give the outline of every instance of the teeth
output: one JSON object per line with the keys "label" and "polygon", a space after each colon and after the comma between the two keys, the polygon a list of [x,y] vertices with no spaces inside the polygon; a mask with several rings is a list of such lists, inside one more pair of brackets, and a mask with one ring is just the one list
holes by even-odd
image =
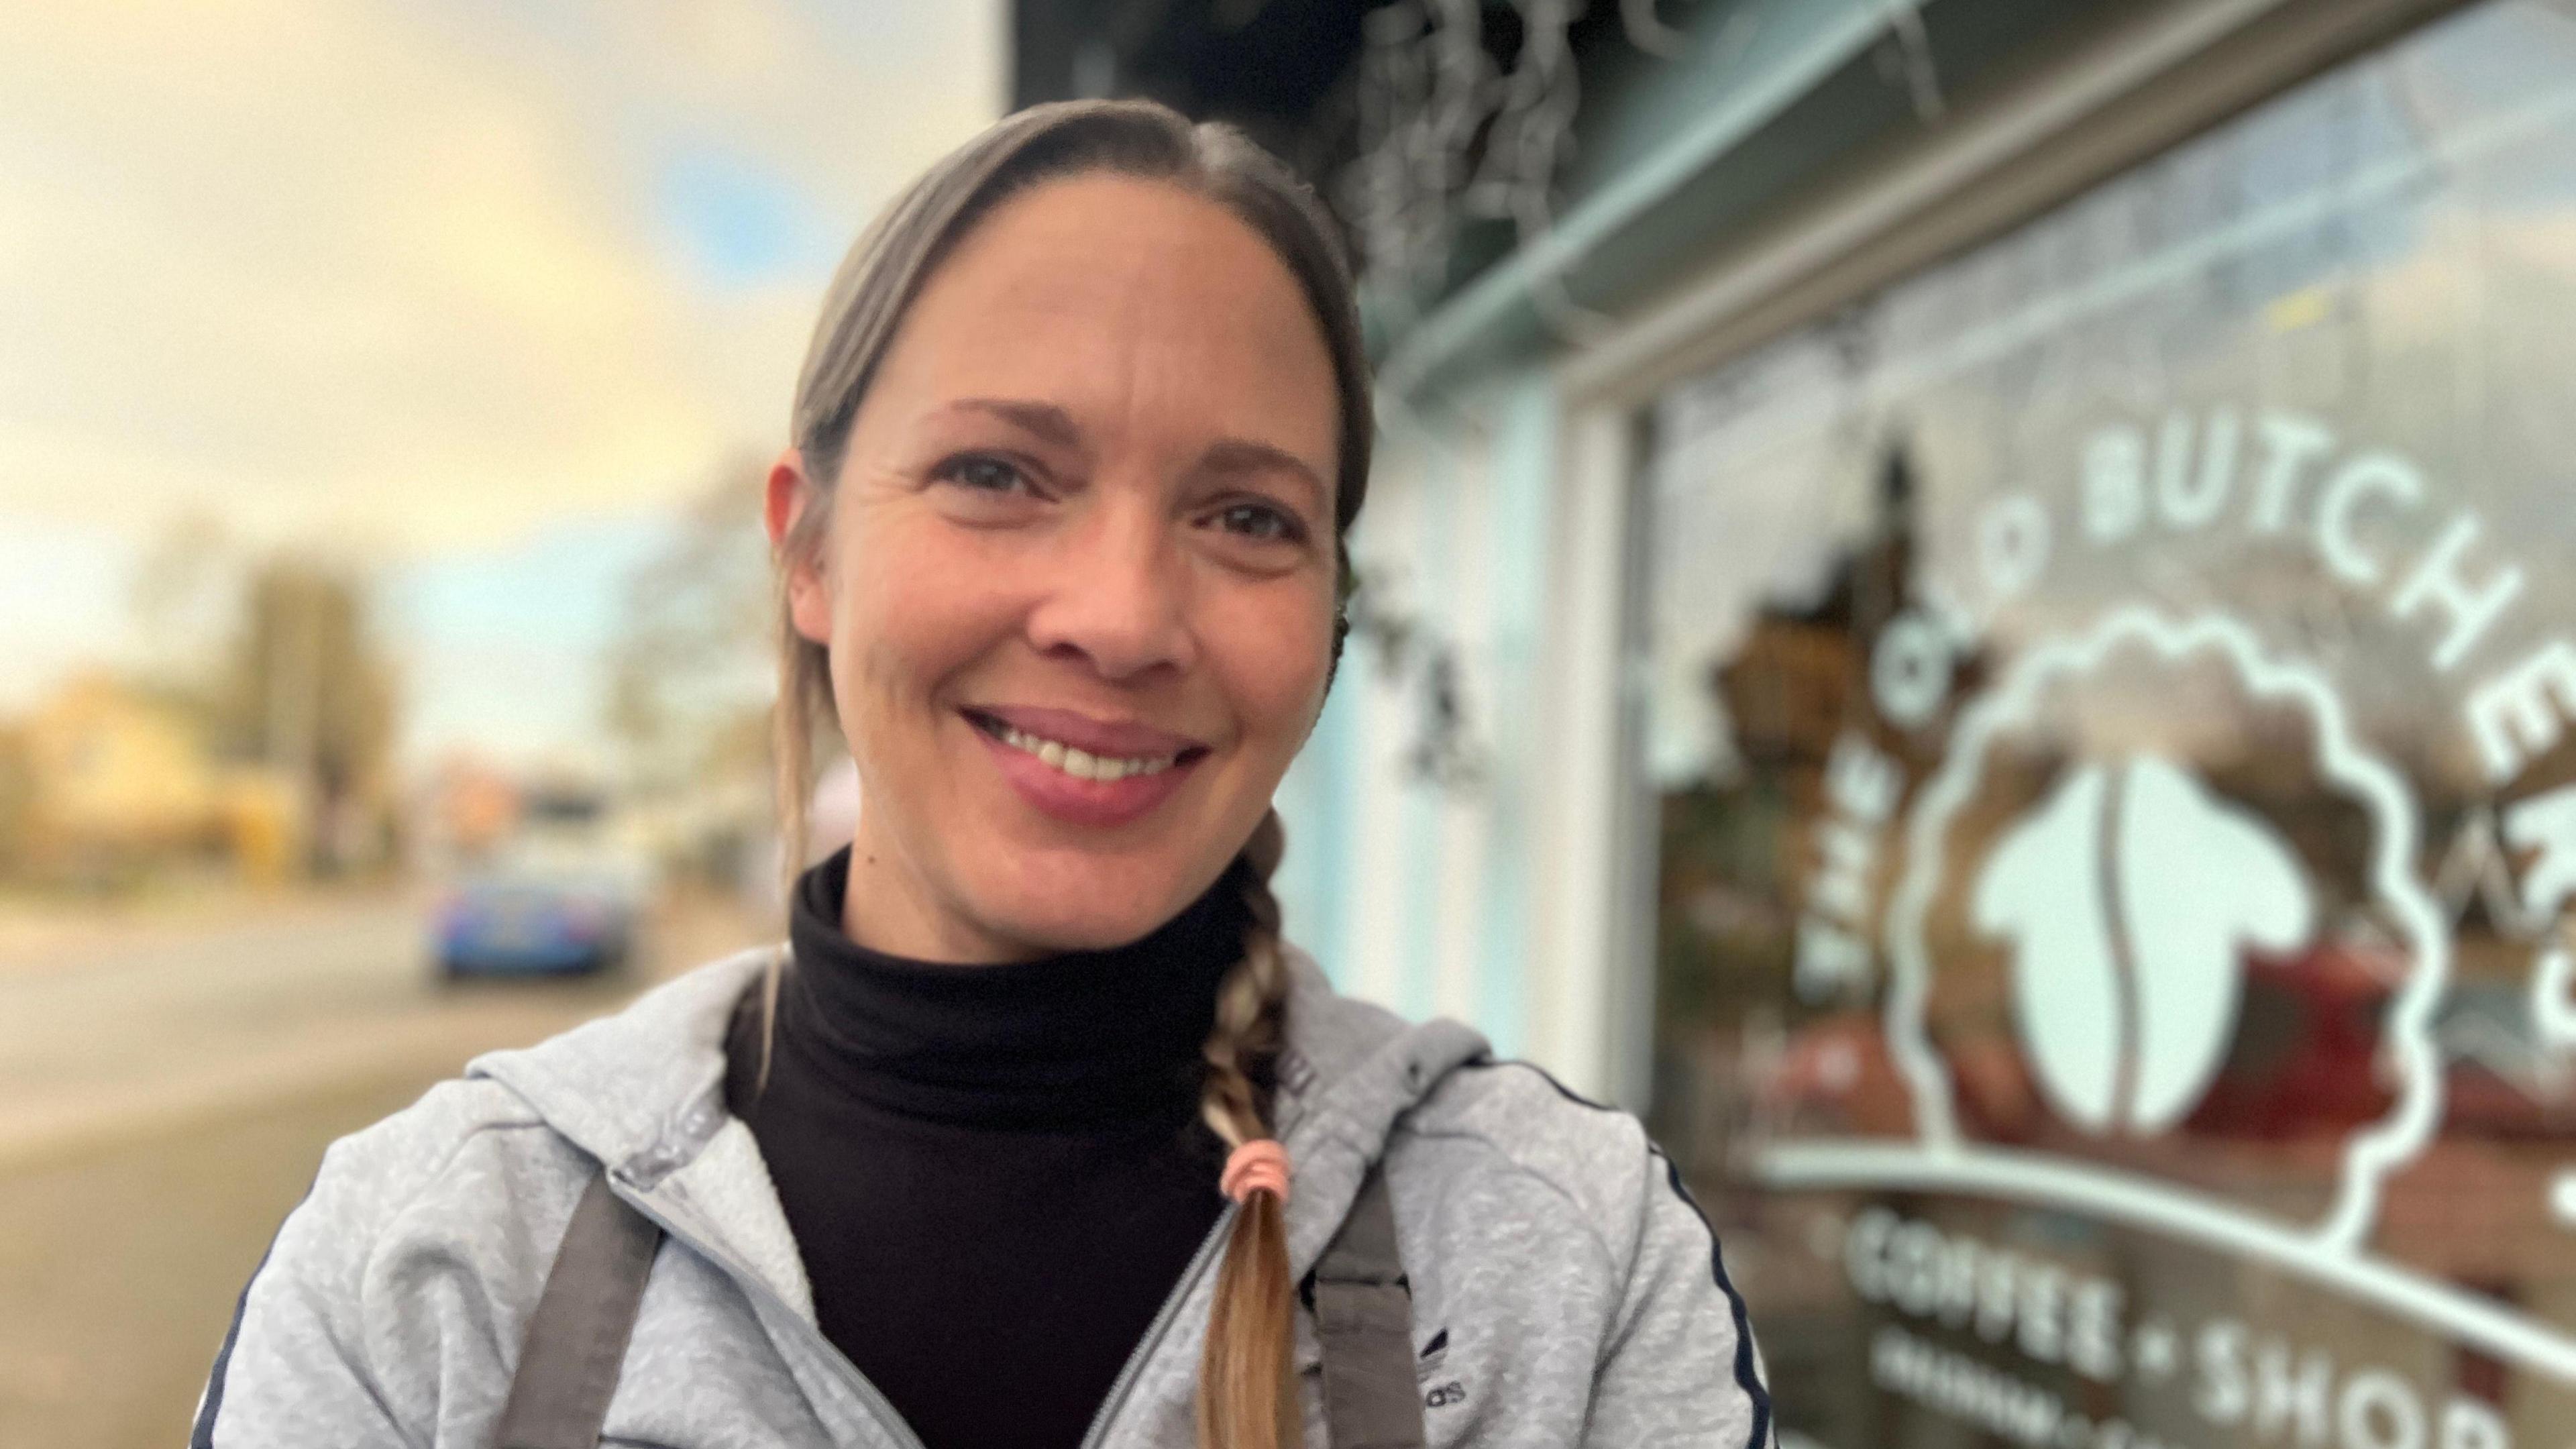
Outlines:
{"label": "teeth", "polygon": [[1047,765],[1079,779],[1113,782],[1134,775],[1152,775],[1171,768],[1176,757],[1122,758],[1098,756],[1053,740],[1044,739],[1002,724],[997,737],[1005,744],[1034,755]]}

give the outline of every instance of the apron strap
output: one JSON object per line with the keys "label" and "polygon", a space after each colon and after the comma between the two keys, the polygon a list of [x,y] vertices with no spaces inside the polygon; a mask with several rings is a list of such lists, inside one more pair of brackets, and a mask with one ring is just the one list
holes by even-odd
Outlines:
{"label": "apron strap", "polygon": [[1323,1408],[1331,1449],[1424,1449],[1426,1436],[1414,1345],[1410,1289],[1398,1248],[1393,1210],[1381,1168],[1372,1164],[1342,1227],[1313,1270],[1313,1306],[1321,1358]]}
{"label": "apron strap", "polygon": [[495,1439],[497,1449],[594,1449],[598,1442],[661,1237],[661,1229],[614,1195],[604,1174],[594,1174],[574,1211],[531,1319]]}

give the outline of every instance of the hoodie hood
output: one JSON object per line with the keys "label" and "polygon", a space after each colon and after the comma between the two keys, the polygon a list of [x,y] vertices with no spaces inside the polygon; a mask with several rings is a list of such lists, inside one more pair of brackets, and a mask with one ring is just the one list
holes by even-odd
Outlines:
{"label": "hoodie hood", "polygon": [[783,959],[784,946],[754,948],[707,964],[648,991],[617,1013],[584,1024],[528,1048],[490,1052],[469,1062],[466,1076],[488,1078],[507,1086],[560,1135],[624,1179],[648,1186],[689,1160],[723,1125],[724,1038],[732,1013],[745,991],[755,989],[764,971]]}

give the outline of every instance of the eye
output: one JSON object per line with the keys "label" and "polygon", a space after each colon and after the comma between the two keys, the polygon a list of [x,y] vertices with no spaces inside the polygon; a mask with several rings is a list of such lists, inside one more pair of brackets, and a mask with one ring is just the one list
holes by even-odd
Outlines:
{"label": "eye", "polygon": [[1228,505],[1213,515],[1218,527],[1236,535],[1263,542],[1300,542],[1307,532],[1302,522],[1286,511],[1273,505],[1255,502],[1241,502]]}
{"label": "eye", "polygon": [[933,478],[952,483],[971,492],[1001,496],[1019,492],[1033,492],[1029,479],[1022,469],[1006,460],[989,454],[961,454],[939,464],[932,472]]}

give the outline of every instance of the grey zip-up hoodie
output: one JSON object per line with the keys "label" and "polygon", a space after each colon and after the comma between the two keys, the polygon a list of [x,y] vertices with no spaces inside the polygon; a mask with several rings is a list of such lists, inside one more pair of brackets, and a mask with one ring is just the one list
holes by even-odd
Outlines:
{"label": "grey zip-up hoodie", "polygon": [[[245,1292],[196,1416],[193,1449],[488,1449],[528,1321],[574,1204],[600,1163],[618,1194],[668,1231],[647,1288],[602,1442],[674,1449],[920,1449],[917,1438],[816,1326],[801,1260],[750,1131],[723,1106],[724,1039],[733,1008],[772,955],[766,948],[716,962],[655,989],[624,1010],[528,1049],[488,1054],[402,1112],[329,1148],[309,1197],[287,1220]],[[1293,1270],[1302,1277],[1334,1234],[1370,1163],[1382,1159],[1410,1284],[1429,1443],[1435,1446],[1771,1446],[1770,1407],[1741,1299],[1728,1281],[1711,1230],[1633,1118],[1574,1099],[1533,1067],[1493,1062],[1481,1037],[1453,1021],[1416,1026],[1333,993],[1313,963],[1292,952],[1294,980],[1275,1116],[1295,1169],[1287,1219]],[[1192,1446],[1192,1395],[1218,1250],[1232,1221],[1229,1211],[1184,1275],[1095,1417],[1086,1446]],[[1311,1327],[1300,1319],[1309,1444],[1324,1444]]]}

